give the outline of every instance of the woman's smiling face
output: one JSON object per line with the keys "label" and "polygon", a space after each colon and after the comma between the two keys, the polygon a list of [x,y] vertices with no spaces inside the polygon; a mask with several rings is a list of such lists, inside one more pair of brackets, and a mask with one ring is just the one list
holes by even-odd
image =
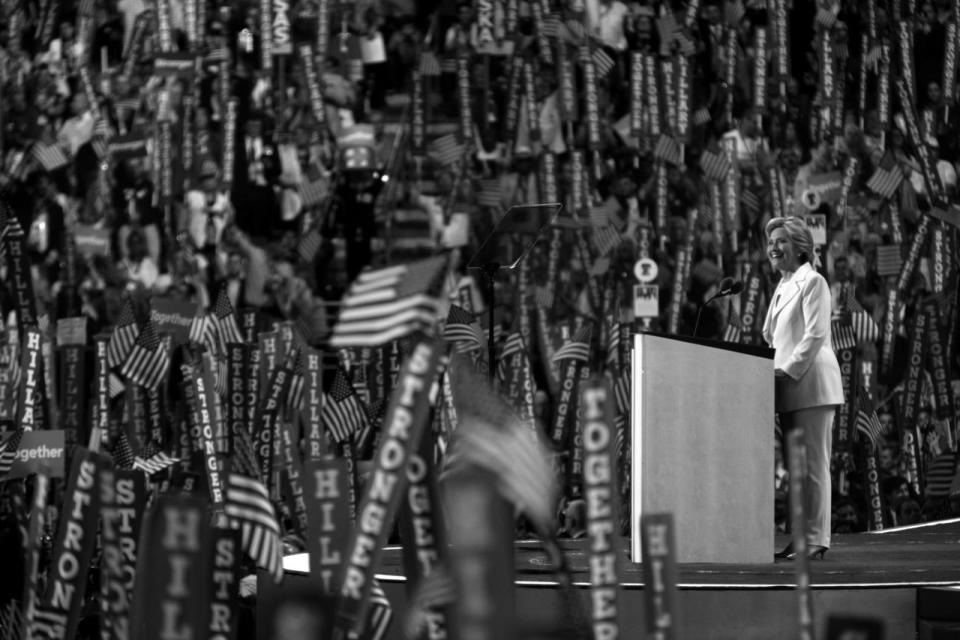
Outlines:
{"label": "woman's smiling face", "polygon": [[767,252],[772,267],[782,273],[795,271],[800,266],[799,257],[794,244],[790,238],[785,228],[780,227],[773,230],[768,238],[767,247]]}

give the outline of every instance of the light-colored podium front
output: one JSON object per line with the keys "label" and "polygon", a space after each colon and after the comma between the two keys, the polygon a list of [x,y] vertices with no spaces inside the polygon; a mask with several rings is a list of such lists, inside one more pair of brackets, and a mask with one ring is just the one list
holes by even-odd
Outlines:
{"label": "light-colored podium front", "polygon": [[631,555],[634,562],[641,562],[639,519],[644,514],[671,512],[674,516],[678,562],[767,563],[774,561],[774,380],[772,350],[736,347],[725,343],[641,333],[634,336],[632,356],[632,420]]}

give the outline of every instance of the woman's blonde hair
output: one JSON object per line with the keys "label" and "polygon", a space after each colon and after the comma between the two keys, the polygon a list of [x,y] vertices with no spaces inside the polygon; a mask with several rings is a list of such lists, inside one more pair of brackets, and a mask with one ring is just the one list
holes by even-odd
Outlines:
{"label": "woman's blonde hair", "polygon": [[797,249],[797,253],[800,263],[809,262],[813,268],[817,268],[819,264],[819,257],[815,250],[813,235],[811,230],[802,218],[796,216],[774,217],[765,225],[765,233],[768,238],[775,229],[784,228],[788,237]]}

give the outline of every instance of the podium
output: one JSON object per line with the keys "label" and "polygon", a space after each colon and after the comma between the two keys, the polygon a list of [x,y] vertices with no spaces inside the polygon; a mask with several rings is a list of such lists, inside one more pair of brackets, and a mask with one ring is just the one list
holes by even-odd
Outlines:
{"label": "podium", "polygon": [[632,350],[631,429],[632,448],[631,495],[631,555],[633,562],[641,562],[640,516],[671,511],[674,515],[677,561],[692,563],[772,563],[774,550],[774,382],[773,349],[651,333],[635,334]]}

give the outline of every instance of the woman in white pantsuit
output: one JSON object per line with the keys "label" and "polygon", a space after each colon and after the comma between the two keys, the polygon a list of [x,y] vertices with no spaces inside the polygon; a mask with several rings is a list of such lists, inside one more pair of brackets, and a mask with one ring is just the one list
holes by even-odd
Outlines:
{"label": "woman in white pantsuit", "polygon": [[[768,308],[763,331],[764,338],[775,350],[775,404],[784,430],[801,429],[806,450],[807,473],[804,479],[806,519],[805,528],[809,558],[822,557],[830,546],[831,500],[830,458],[833,421],[836,408],[844,402],[839,366],[832,348],[831,329],[831,294],[827,281],[814,269],[817,260],[811,231],[801,218],[791,216],[771,219],[766,226],[767,251],[772,267],[782,275]],[[792,547],[775,554],[777,558],[794,558]]]}

